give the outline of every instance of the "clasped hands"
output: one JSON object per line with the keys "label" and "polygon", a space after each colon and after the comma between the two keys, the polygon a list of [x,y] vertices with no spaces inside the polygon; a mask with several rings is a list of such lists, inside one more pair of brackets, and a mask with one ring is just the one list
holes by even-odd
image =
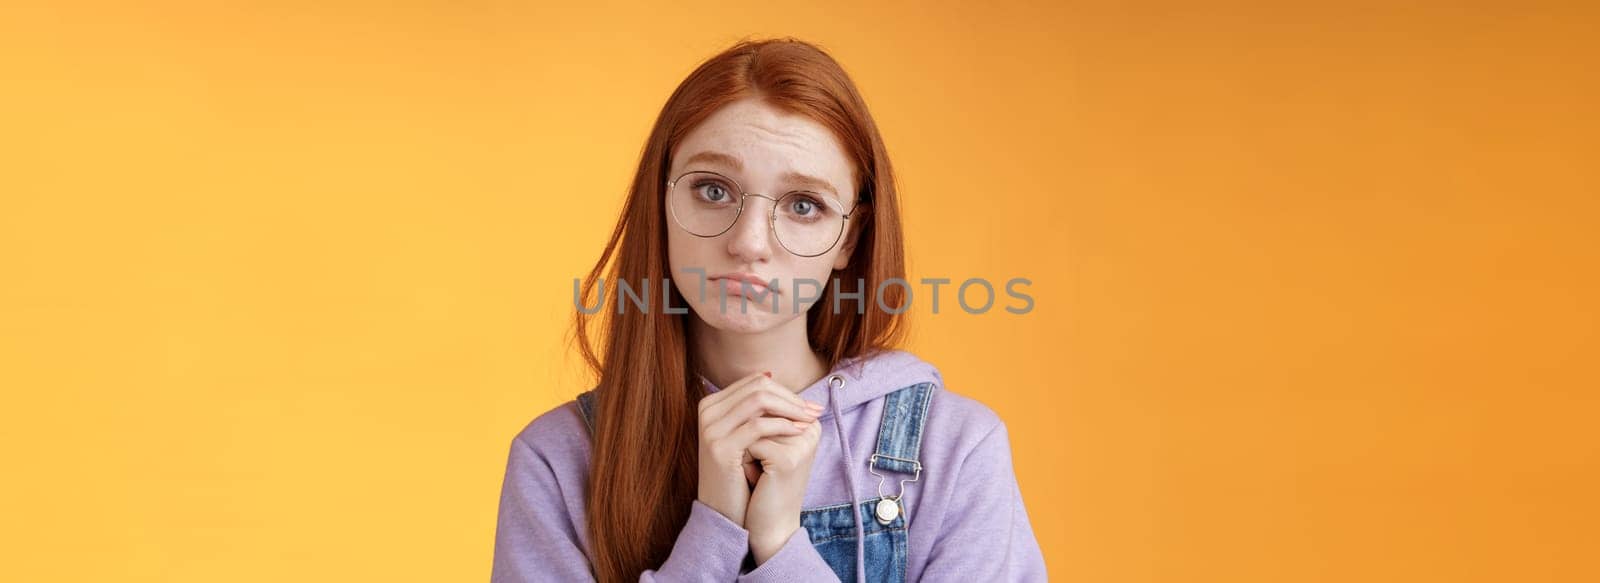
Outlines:
{"label": "clasped hands", "polygon": [[751,553],[759,565],[775,554],[800,526],[799,517],[820,433],[821,406],[801,399],[796,393],[772,380],[769,373],[758,373],[741,379],[701,400],[698,411],[699,467],[697,499],[748,530]]}

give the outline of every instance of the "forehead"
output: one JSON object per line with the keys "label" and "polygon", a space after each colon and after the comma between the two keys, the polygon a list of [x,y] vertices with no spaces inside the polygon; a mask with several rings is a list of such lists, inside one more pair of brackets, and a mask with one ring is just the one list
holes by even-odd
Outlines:
{"label": "forehead", "polygon": [[[675,149],[671,163],[673,173],[686,171],[689,159],[708,152],[722,153],[736,158],[742,168],[739,179],[752,181],[745,188],[766,189],[776,184],[782,176],[792,173],[815,176],[826,181],[841,193],[853,192],[852,165],[836,137],[825,127],[809,118],[780,111],[755,99],[743,99],[722,107],[690,132]],[[721,171],[735,171],[728,165],[697,161],[693,166]]]}

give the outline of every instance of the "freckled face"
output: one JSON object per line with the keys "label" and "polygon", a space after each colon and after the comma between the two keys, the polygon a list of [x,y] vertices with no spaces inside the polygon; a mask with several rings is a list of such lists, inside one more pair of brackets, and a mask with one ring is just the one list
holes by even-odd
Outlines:
{"label": "freckled face", "polygon": [[[668,256],[674,283],[695,314],[714,329],[753,333],[768,330],[802,316],[829,282],[833,270],[846,267],[854,242],[848,235],[854,218],[844,221],[845,234],[832,249],[817,257],[802,257],[787,250],[776,237],[770,221],[776,201],[750,195],[733,226],[719,236],[704,238],[690,233],[676,222],[668,205],[662,205],[668,232]],[[806,117],[785,113],[752,97],[725,105],[688,134],[672,153],[668,177],[673,180],[690,171],[711,171],[731,179],[747,192],[779,198],[792,191],[805,191],[830,198],[835,207],[847,212],[855,208],[853,166],[831,131]],[[737,284],[703,279],[729,273],[751,273],[763,281],[779,284],[764,297],[733,294]],[[736,201],[741,193],[709,186],[708,196]],[[741,314],[741,300],[747,304]],[[802,203],[801,212],[810,212]]]}

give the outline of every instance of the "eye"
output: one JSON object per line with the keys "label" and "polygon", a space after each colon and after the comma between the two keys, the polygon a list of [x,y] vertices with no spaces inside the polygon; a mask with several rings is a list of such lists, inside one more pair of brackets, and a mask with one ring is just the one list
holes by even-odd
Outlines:
{"label": "eye", "polygon": [[838,213],[816,194],[804,192],[794,192],[784,199],[777,210],[784,217],[791,221],[811,224],[837,217]]}
{"label": "eye", "polygon": [[731,192],[726,186],[720,182],[712,180],[706,180],[695,183],[695,190],[703,200],[715,203],[720,203],[727,202],[731,197]]}

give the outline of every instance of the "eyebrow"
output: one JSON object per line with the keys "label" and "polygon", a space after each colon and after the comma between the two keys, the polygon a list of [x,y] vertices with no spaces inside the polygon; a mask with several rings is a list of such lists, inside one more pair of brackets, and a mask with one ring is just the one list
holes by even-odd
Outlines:
{"label": "eyebrow", "polygon": [[[781,175],[779,180],[807,188],[825,191],[830,194],[836,199],[840,198],[836,189],[827,181],[817,177],[791,171]],[[731,155],[714,151],[702,151],[688,158],[685,163],[686,167],[698,162],[729,167],[738,171],[743,171],[743,165],[739,159]]]}

